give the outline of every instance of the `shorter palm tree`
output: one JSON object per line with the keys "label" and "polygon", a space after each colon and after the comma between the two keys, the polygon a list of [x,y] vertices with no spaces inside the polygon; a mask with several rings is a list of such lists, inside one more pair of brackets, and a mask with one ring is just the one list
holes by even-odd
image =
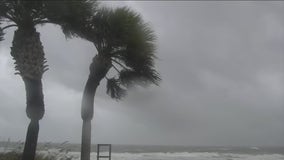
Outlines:
{"label": "shorter palm tree", "polygon": [[47,68],[44,50],[40,38],[40,33],[36,31],[36,26],[48,23],[59,24],[63,29],[68,24],[78,24],[81,20],[93,14],[93,8],[92,4],[95,1],[83,0],[78,0],[74,1],[64,0],[57,2],[53,0],[40,0],[36,1],[22,0],[0,0],[0,22],[8,23],[8,25],[2,28],[0,27],[0,40],[3,41],[4,30],[13,27],[17,27],[17,30],[15,31],[11,49],[11,55],[15,61],[15,68],[17,72],[22,78],[25,84],[26,96],[26,114],[31,121],[28,127],[24,149],[22,157],[23,160],[34,160],[39,130],[39,121],[43,116],[45,111],[44,104],[44,97],[42,87],[42,77]]}
{"label": "shorter palm tree", "polygon": [[[94,44],[98,52],[93,59],[89,67],[90,73],[84,89],[81,111],[81,116],[83,120],[81,154],[81,160],[90,160],[91,132],[91,121],[93,117],[94,107],[94,98],[96,90],[100,83],[105,78],[107,81],[107,94],[113,98],[118,100],[125,96],[128,88],[136,84],[144,85],[152,83],[157,85],[160,80],[159,74],[157,72],[154,68],[154,59],[156,58],[154,54],[155,48],[155,37],[151,29],[148,24],[144,23],[140,15],[126,7],[114,9],[103,8],[99,9],[91,19],[86,20],[86,23],[81,25],[79,28],[75,27],[69,30],[70,36],[76,35],[88,40]],[[111,73],[110,70],[114,70]]]}

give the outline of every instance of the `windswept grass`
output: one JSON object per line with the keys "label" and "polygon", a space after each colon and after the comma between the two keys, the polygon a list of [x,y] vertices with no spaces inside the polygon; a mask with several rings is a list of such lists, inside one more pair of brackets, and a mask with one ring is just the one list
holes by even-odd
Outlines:
{"label": "windswept grass", "polygon": [[[66,145],[68,142],[66,141],[62,143],[55,146],[50,146],[50,143],[46,143],[44,144],[40,147],[38,148],[42,148],[37,152],[35,159],[36,160],[73,160],[76,158],[69,154],[68,154],[70,150]],[[3,152],[0,152],[0,160],[21,160],[23,147],[23,142],[17,142],[12,148],[14,149],[10,150],[9,151],[9,146],[11,149],[10,142],[9,140],[6,144]]]}
{"label": "windswept grass", "polygon": [[[2,153],[0,153],[0,160],[20,160],[22,155],[22,153],[18,153],[14,151],[10,152]],[[36,155],[36,156],[35,160],[54,160],[56,159],[52,159],[47,156],[41,155],[43,154],[40,154]]]}
{"label": "windswept grass", "polygon": [[[57,154],[43,154],[41,153],[36,155],[35,160],[73,160],[73,157],[67,156],[60,156]],[[11,151],[13,152],[0,153],[0,160],[21,160],[22,153],[17,153],[19,152]]]}

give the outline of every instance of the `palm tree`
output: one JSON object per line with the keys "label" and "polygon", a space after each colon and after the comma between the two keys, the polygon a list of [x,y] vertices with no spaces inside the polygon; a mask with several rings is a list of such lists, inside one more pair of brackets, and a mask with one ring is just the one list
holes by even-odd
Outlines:
{"label": "palm tree", "polygon": [[[141,16],[128,8],[124,7],[115,9],[102,8],[97,11],[92,18],[87,21],[80,30],[69,32],[71,36],[76,35],[88,40],[94,44],[97,51],[97,53],[92,60],[92,62],[89,67],[90,73],[84,89],[81,107],[81,116],[83,120],[82,133],[81,156],[81,160],[90,160],[91,132],[91,121],[93,117],[94,109],[94,98],[96,90],[100,83],[105,78],[107,81],[107,93],[113,98],[118,100],[126,95],[127,88],[136,84],[145,85],[151,83],[153,83],[157,85],[160,79],[159,75],[154,68],[154,59],[156,58],[154,54],[155,48],[155,37],[151,29],[148,24],[143,22]],[[110,70],[114,70],[111,73]]]}
{"label": "palm tree", "polygon": [[0,26],[0,40],[3,40],[4,30],[13,27],[17,27],[17,30],[15,31],[11,49],[11,55],[15,61],[15,68],[17,72],[22,78],[25,84],[26,96],[26,113],[29,119],[31,120],[28,127],[24,149],[22,157],[22,160],[34,160],[37,143],[39,128],[39,120],[43,117],[45,109],[44,108],[44,98],[42,88],[42,80],[43,73],[49,68],[47,68],[45,56],[42,44],[40,40],[40,33],[36,31],[36,26],[48,23],[60,24],[63,28],[68,24],[78,24],[83,19],[92,15],[93,11],[92,1],[84,0],[71,1],[63,0],[58,3],[58,2],[51,0],[40,0],[36,1],[22,0],[1,0],[0,5],[0,22],[3,22],[9,25],[2,28]]}

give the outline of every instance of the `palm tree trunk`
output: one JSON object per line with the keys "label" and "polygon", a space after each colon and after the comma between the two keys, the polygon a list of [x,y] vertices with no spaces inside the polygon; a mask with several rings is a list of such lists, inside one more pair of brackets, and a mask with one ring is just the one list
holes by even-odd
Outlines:
{"label": "palm tree trunk", "polygon": [[43,117],[44,113],[44,99],[42,89],[42,84],[41,80],[43,74],[46,69],[45,62],[43,47],[40,40],[40,34],[33,28],[20,28],[15,31],[13,42],[11,49],[11,55],[15,61],[15,68],[19,75],[20,74],[23,80],[25,85],[26,95],[26,113],[31,121],[28,127],[24,149],[22,157],[22,160],[34,160],[36,149],[38,137],[39,127],[39,120]]}
{"label": "palm tree trunk", "polygon": [[94,57],[92,62],[89,68],[90,69],[90,73],[84,89],[82,101],[81,112],[81,116],[83,121],[82,130],[81,152],[81,160],[90,160],[91,144],[91,121],[93,117],[94,109],[94,99],[96,90],[101,80],[103,79],[110,68],[110,61],[105,59],[98,55]]}
{"label": "palm tree trunk", "polygon": [[82,133],[82,142],[81,140],[82,144],[80,145],[82,145],[81,150],[81,160],[90,160],[91,144],[91,120],[83,120]]}
{"label": "palm tree trunk", "polygon": [[26,110],[27,116],[31,119],[30,123],[28,127],[25,144],[23,153],[22,160],[34,160],[35,156],[38,137],[39,129],[39,120],[43,117],[44,113],[44,101],[42,89],[42,84],[41,80],[35,80],[28,78],[23,78],[25,84],[27,105]]}
{"label": "palm tree trunk", "polygon": [[39,126],[39,121],[37,120],[31,120],[30,124],[29,124],[27,133],[26,138],[24,149],[22,157],[22,160],[33,160],[35,158],[37,142],[38,138]]}
{"label": "palm tree trunk", "polygon": [[81,160],[90,160],[91,142],[91,121],[93,117],[94,103],[94,98],[95,94],[98,84],[93,76],[90,75],[85,86],[82,102],[81,114],[82,116],[83,121],[82,132],[81,151]]}

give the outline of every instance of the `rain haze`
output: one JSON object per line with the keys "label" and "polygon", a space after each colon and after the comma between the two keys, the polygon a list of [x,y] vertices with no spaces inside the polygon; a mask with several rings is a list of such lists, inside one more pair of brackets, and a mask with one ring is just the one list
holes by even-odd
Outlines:
{"label": "rain haze", "polygon": [[[224,145],[237,146],[284,146],[284,15],[284,2],[200,2],[186,1],[180,2],[158,1],[105,1],[104,5],[113,7],[122,6],[128,6],[142,15],[144,20],[151,25],[157,37],[157,54],[156,67],[162,78],[160,85],[132,89],[122,101],[115,101],[106,94],[105,82],[100,83],[95,100],[95,113],[92,125],[92,143],[131,144],[154,145],[185,145],[220,146]],[[52,25],[38,26],[50,69],[43,75],[44,94],[46,110],[44,118],[40,122],[39,141],[44,142],[48,141],[57,142],[69,141],[75,143],[80,143],[82,122],[80,114],[80,110],[83,89],[89,72],[88,67],[96,51],[92,43],[78,38],[66,39],[59,26]],[[0,141],[4,141],[9,138],[14,141],[24,140],[29,120],[25,113],[25,94],[24,85],[19,75],[15,75],[14,65],[10,53],[13,30],[9,30],[6,35],[0,49]]]}

